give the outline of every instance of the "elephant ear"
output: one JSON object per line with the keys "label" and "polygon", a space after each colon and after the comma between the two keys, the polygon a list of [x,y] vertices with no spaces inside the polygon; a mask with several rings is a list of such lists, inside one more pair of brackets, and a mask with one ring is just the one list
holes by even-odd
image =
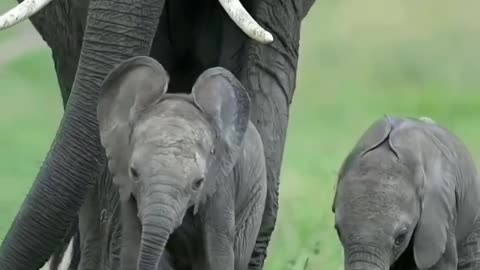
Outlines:
{"label": "elephant ear", "polygon": [[441,140],[425,127],[414,124],[413,128],[409,128],[408,131],[395,131],[392,135],[392,144],[399,150],[401,161],[414,169],[412,174],[414,178],[412,182],[417,186],[417,190],[421,207],[420,216],[416,226],[413,238],[414,259],[416,264],[419,269],[429,269],[437,263],[445,254],[448,240],[448,235],[453,232],[453,228],[456,205],[454,180],[456,176],[454,171],[453,160],[448,158],[454,155],[448,151],[448,147],[442,144]]}
{"label": "elephant ear", "polygon": [[[216,177],[225,177],[230,173],[237,161],[242,148],[243,141],[248,125],[250,117],[250,99],[244,87],[235,77],[232,73],[225,69],[220,67],[215,67],[204,71],[198,78],[193,87],[192,93],[195,104],[199,107],[211,124],[215,132],[216,140],[214,141],[215,153],[208,172],[209,175],[213,174]],[[213,190],[205,191],[210,194]]]}
{"label": "elephant ear", "polygon": [[448,235],[451,231],[451,224],[453,219],[453,215],[455,207],[455,187],[446,178],[455,176],[449,172],[445,172],[446,168],[440,162],[433,164],[433,168],[429,168],[425,175],[425,179],[424,194],[422,202],[421,215],[416,228],[414,236],[414,256],[418,269],[427,269],[435,265],[445,253],[448,239]]}
{"label": "elephant ear", "polygon": [[[352,165],[354,161],[359,159],[385,142],[389,143],[390,148],[394,154],[398,156],[397,152],[390,143],[388,139],[390,134],[396,125],[398,125],[399,119],[387,116],[385,116],[377,120],[367,128],[367,129],[360,138],[347,157],[344,161],[341,167],[338,178],[337,183],[337,191],[340,184],[340,182]],[[336,191],[333,201],[331,210],[334,214],[335,211],[335,202],[337,197],[337,193]]]}
{"label": "elephant ear", "polygon": [[101,143],[105,149],[109,165],[109,169],[113,176],[114,183],[119,186],[121,199],[126,200],[130,196],[132,189],[132,184],[129,177],[129,161],[131,153],[129,138],[134,121],[140,116],[142,111],[160,99],[167,89],[169,77],[162,65],[152,58],[143,56],[139,56],[127,60],[112,70],[107,76],[102,85],[102,90],[97,109],[97,117],[99,125]]}
{"label": "elephant ear", "polygon": [[369,152],[375,149],[384,143],[388,143],[390,148],[394,154],[398,157],[398,154],[394,147],[390,144],[389,136],[396,126],[398,126],[401,120],[393,117],[385,116],[377,120],[365,131],[356,144],[342,165],[340,172],[340,178],[342,178],[344,173],[346,169],[350,167],[352,162],[358,158],[362,158],[364,156]]}

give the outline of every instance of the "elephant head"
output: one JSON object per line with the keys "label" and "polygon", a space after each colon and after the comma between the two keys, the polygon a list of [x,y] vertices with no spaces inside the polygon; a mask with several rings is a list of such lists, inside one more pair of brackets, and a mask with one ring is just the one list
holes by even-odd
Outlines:
{"label": "elephant head", "polygon": [[390,267],[400,264],[416,265],[417,269],[428,269],[436,264],[446,252],[448,234],[452,229],[452,221],[455,205],[454,190],[448,180],[452,173],[442,159],[445,153],[439,150],[438,144],[439,140],[424,126],[431,124],[415,119],[403,120],[398,118],[386,117],[375,122],[364,134],[342,165],[332,210],[335,214],[335,227],[345,252],[345,270],[372,269],[378,270],[395,269]]}
{"label": "elephant head", "polygon": [[138,216],[142,229],[138,269],[157,269],[169,235],[181,224],[187,209],[193,206],[195,214],[208,197],[212,195],[233,168],[239,155],[250,114],[250,102],[247,93],[239,81],[228,70],[221,68],[211,68],[202,73],[194,85],[191,94],[166,94],[169,78],[161,64],[149,57],[134,57],[115,68],[107,77],[103,85],[103,93],[100,99],[97,112],[102,143],[105,147],[114,182],[120,189],[121,198],[124,202],[132,197],[137,204]]}

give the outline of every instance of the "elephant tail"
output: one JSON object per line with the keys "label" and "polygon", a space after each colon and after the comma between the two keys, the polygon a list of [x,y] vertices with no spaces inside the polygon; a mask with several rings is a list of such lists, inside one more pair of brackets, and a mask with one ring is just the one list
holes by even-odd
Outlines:
{"label": "elephant tail", "polygon": [[[50,259],[50,265],[49,270],[70,270],[77,269],[80,261],[80,248],[79,227],[78,216],[77,214],[65,236],[62,242],[55,251],[52,255]],[[71,254],[65,254],[68,249],[71,242]],[[64,259],[67,259],[66,263],[63,263]],[[67,256],[67,258],[64,257]]]}

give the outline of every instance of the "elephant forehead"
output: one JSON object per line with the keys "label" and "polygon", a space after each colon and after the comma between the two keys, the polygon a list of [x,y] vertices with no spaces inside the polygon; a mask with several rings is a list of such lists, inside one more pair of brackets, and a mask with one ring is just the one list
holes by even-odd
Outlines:
{"label": "elephant forehead", "polygon": [[374,215],[387,215],[390,213],[398,212],[411,207],[412,201],[416,201],[415,190],[404,181],[392,177],[392,179],[387,179],[384,181],[377,179],[356,179],[345,182],[339,194],[340,201],[344,208],[352,214],[364,215],[366,212],[370,212]]}
{"label": "elephant forehead", "polygon": [[180,176],[186,176],[203,174],[206,166],[208,154],[213,142],[211,134],[207,126],[198,122],[193,123],[190,120],[179,117],[152,117],[145,121],[140,125],[136,127],[132,138],[134,141],[133,161],[143,167],[149,172],[143,172],[153,175],[163,172],[167,170]]}
{"label": "elephant forehead", "polygon": [[154,177],[165,174],[179,178],[189,178],[204,175],[207,161],[205,157],[198,147],[191,145],[187,147],[182,144],[182,146],[176,146],[177,143],[181,143],[181,140],[166,147],[160,144],[155,146],[147,145],[142,145],[135,148],[132,159],[133,166],[136,168],[140,168],[141,174],[145,177]]}
{"label": "elephant forehead", "polygon": [[191,119],[180,116],[153,116],[144,120],[135,126],[133,137],[135,143],[149,144],[154,145],[157,147],[172,147],[180,149],[191,147],[197,145],[201,147],[210,148],[213,142],[212,130],[207,122],[200,119]]}
{"label": "elephant forehead", "polygon": [[[349,212],[350,214],[362,216],[366,218],[372,218],[376,216],[387,216],[391,213],[399,210],[396,201],[397,201],[393,196],[385,194],[356,194],[347,200],[344,208],[344,212]],[[368,213],[368,217],[364,215]]]}

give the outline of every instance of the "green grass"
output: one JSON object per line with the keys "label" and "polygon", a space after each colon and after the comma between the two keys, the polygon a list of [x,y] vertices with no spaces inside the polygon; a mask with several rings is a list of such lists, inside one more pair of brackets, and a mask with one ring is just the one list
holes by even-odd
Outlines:
{"label": "green grass", "polygon": [[1,86],[0,103],[0,123],[1,127],[0,140],[0,180],[3,187],[0,192],[0,238],[6,233],[14,216],[30,187],[31,183],[39,169],[52,141],[61,116],[62,109],[60,96],[48,50],[43,50],[33,54],[28,54],[19,59],[6,70],[0,70],[0,82]]}
{"label": "green grass", "polygon": [[[338,170],[343,159],[358,138],[371,122],[385,114],[416,116],[428,116],[448,127],[462,138],[471,150],[475,158],[480,162],[480,129],[478,125],[480,117],[480,22],[477,18],[480,2],[468,0],[385,1],[381,0],[360,1],[352,0],[318,0],[304,23],[301,45],[298,84],[292,107],[287,146],[282,173],[280,215],[269,252],[268,270],[303,269],[308,258],[307,269],[336,270],[342,268],[342,251],[333,228],[333,217],[330,209]],[[38,170],[54,135],[61,116],[60,98],[49,51],[44,51],[31,55],[26,55],[0,74],[0,126],[0,179],[3,187],[0,192],[0,238],[6,231]]]}
{"label": "green grass", "polygon": [[[19,27],[20,28],[30,27],[31,24],[29,20],[27,20],[18,24],[14,27],[13,27],[0,31],[0,44],[6,40],[7,40],[12,37],[16,35],[14,34],[19,31]],[[2,14],[7,11],[14,7],[18,4],[18,2],[14,0],[3,0],[1,1],[0,2],[0,14]],[[1,53],[5,53],[7,52],[3,52]]]}

